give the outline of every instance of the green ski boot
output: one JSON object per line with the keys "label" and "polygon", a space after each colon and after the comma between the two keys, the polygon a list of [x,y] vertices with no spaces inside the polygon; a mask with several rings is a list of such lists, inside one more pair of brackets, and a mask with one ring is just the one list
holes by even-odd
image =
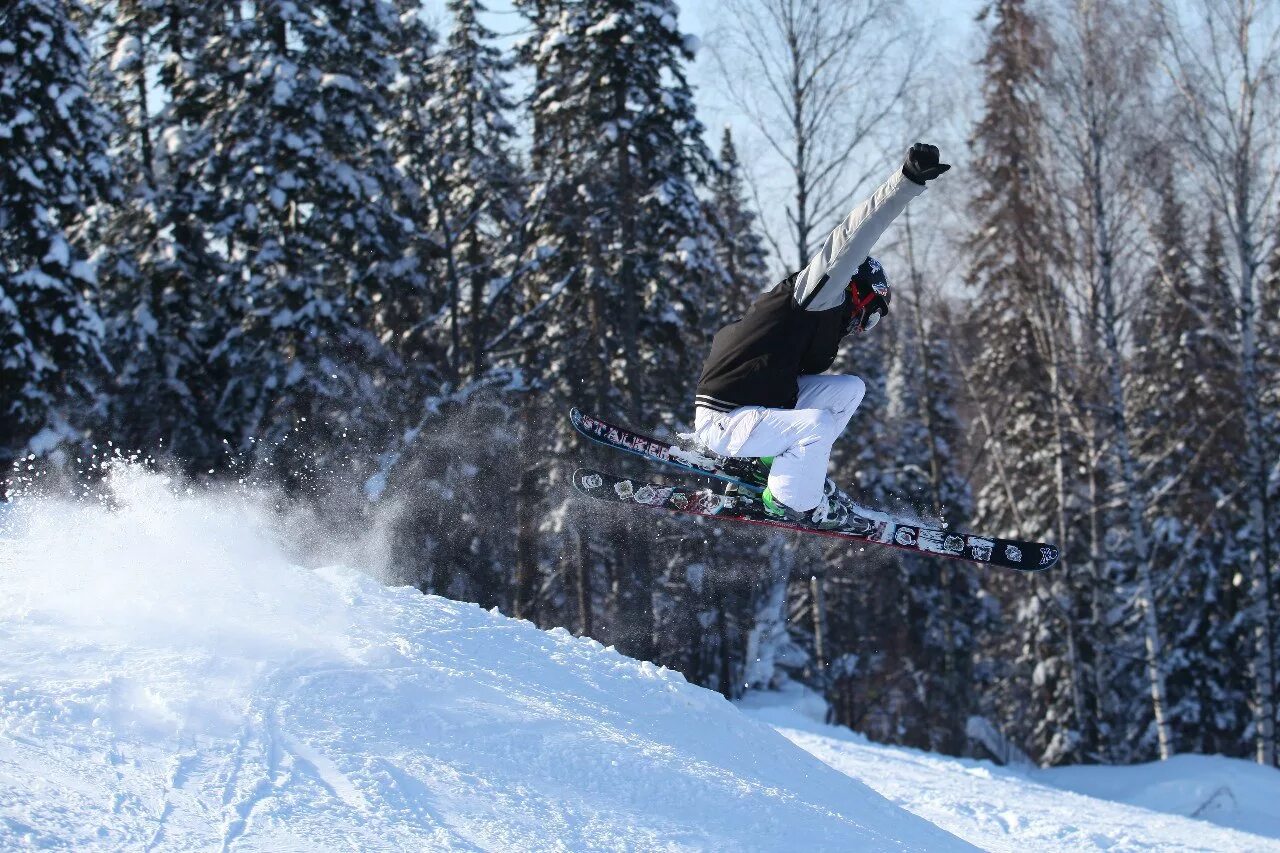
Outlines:
{"label": "green ski boot", "polygon": [[794,510],[782,503],[775,497],[770,489],[766,487],[761,497],[766,514],[778,519],[801,523],[825,530],[838,529],[845,525],[848,515],[847,509],[838,502],[833,502],[824,494],[818,506],[807,512],[801,512]]}

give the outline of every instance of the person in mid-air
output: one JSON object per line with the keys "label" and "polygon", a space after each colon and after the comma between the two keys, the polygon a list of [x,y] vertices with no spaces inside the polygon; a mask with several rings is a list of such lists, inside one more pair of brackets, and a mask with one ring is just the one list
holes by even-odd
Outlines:
{"label": "person in mid-air", "polygon": [[760,296],[741,318],[723,327],[715,335],[696,390],[694,439],[711,452],[725,456],[760,459],[768,475],[762,503],[770,515],[791,520],[805,520],[822,527],[838,527],[844,520],[841,504],[829,500],[831,489],[826,473],[833,445],[864,397],[865,383],[857,376],[823,374],[834,362],[841,339],[851,332],[867,332],[889,313],[891,294],[882,265],[868,253],[892,221],[903,212],[910,201],[924,192],[925,184],[948,170],[935,146],[918,143],[909,149],[904,165],[832,231],[809,264]]}

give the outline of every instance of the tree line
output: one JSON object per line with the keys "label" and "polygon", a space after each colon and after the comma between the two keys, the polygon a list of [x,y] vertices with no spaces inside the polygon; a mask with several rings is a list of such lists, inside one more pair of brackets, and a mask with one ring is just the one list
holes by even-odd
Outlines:
{"label": "tree line", "polygon": [[[888,250],[895,297],[890,322],[848,345],[836,369],[865,378],[868,396],[836,454],[833,476],[867,502],[952,526],[1061,543],[1063,565],[1045,578],[986,573],[977,567],[642,513],[623,515],[573,499],[568,474],[591,454],[565,425],[570,404],[670,435],[690,425],[692,390],[711,335],[771,283],[769,248],[784,266],[794,253],[759,225],[750,176],[727,129],[712,153],[687,75],[697,47],[669,0],[519,0],[523,37],[510,47],[488,29],[481,0],[450,0],[448,25],[437,32],[416,0],[276,0],[219,5],[177,0],[15,0],[0,15],[0,463],[73,469],[109,446],[155,456],[200,482],[242,478],[248,470],[340,525],[384,524],[392,541],[393,580],[599,639],[734,698],[794,678],[827,695],[833,719],[887,742],[1007,760],[1023,752],[1041,763],[1129,762],[1200,750],[1276,763],[1277,500],[1280,496],[1280,284],[1278,14],[1249,0],[1179,6],[992,0],[981,13],[980,104],[968,133],[967,216],[940,259],[909,215]],[[794,183],[790,237],[800,258],[846,199],[832,177],[872,126],[892,120],[915,75],[876,63],[886,85],[844,91],[831,33],[903,26],[892,3],[844,3],[821,31],[784,0],[733,0],[736,20],[773,19],[798,51],[757,50],[759,70],[780,70],[777,109],[804,118],[787,129],[756,113]],[[844,114],[841,144],[824,147],[805,134]],[[640,474],[626,458],[603,463]]]}

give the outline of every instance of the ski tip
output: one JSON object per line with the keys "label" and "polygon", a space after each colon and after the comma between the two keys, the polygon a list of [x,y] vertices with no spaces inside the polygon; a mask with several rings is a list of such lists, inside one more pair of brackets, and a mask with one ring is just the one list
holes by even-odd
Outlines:
{"label": "ski tip", "polygon": [[[1039,542],[1037,564],[1018,566],[1019,570],[1026,572],[1042,572],[1050,570],[1059,563],[1060,553],[1056,545]],[[1033,556],[1029,553],[1028,557]]]}
{"label": "ski tip", "polygon": [[1048,558],[1047,564],[1044,564],[1044,569],[1052,569],[1052,567],[1057,565],[1057,558],[1059,558],[1059,553],[1057,553],[1057,546],[1045,546],[1043,547],[1053,552],[1053,556]]}

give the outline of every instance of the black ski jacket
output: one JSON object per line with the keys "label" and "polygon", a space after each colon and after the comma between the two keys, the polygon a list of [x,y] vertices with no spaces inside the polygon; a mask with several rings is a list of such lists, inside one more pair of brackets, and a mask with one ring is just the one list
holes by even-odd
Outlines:
{"label": "black ski jacket", "polygon": [[794,298],[794,287],[800,273],[795,273],[758,298],[742,318],[720,329],[715,335],[698,384],[695,404],[724,413],[748,404],[772,408],[795,408],[798,392],[797,378],[802,375],[823,373],[834,363],[840,342],[848,332],[852,315],[852,302],[846,291],[844,300],[834,307],[819,311],[804,310]]}
{"label": "black ski jacket", "polygon": [[794,409],[798,394],[798,376],[825,372],[831,365],[850,324],[852,309],[846,286],[883,232],[914,198],[924,192],[924,187],[907,179],[899,169],[828,236],[819,251],[805,267],[759,297],[743,317],[716,332],[697,387],[695,405],[723,412],[746,406]]}

